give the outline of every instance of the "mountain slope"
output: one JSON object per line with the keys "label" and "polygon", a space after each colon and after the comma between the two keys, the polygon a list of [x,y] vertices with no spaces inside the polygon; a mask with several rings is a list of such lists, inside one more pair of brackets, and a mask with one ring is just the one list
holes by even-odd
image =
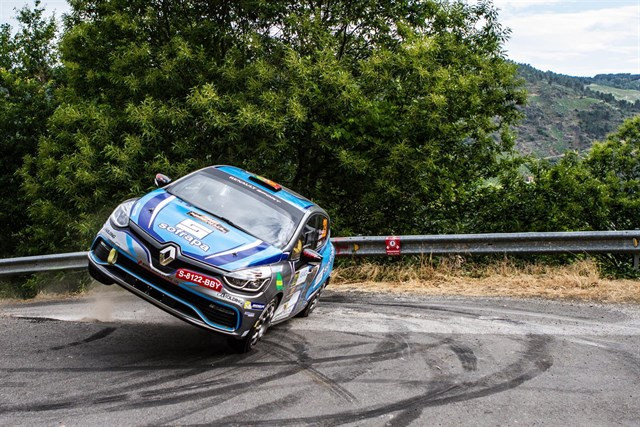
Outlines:
{"label": "mountain slope", "polygon": [[525,81],[525,85],[528,92],[528,103],[523,110],[525,118],[517,128],[518,135],[516,146],[519,151],[541,157],[551,157],[560,155],[567,150],[577,150],[581,152],[588,150],[594,141],[603,139],[607,134],[617,129],[624,119],[640,113],[640,90],[634,88],[640,86],[640,76],[627,74],[605,75],[598,75],[594,77],[576,77],[541,71],[527,65],[519,64],[519,74]]}

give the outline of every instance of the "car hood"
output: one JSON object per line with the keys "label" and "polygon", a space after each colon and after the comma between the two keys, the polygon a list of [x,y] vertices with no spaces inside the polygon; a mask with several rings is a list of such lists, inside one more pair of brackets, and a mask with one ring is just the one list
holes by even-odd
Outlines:
{"label": "car hood", "polygon": [[137,225],[161,243],[171,242],[179,246],[182,254],[222,269],[230,271],[253,266],[265,265],[282,260],[284,256],[281,250],[249,234],[230,225],[224,221],[168,193],[162,189],[158,189],[139,199],[132,209],[130,219]]}

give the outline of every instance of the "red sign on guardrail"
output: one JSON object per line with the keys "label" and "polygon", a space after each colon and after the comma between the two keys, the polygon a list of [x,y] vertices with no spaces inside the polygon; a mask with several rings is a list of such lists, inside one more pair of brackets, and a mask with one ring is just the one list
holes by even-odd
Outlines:
{"label": "red sign on guardrail", "polygon": [[389,255],[400,255],[401,251],[400,238],[396,236],[388,236],[390,237],[386,237],[385,241],[386,245],[386,254]]}

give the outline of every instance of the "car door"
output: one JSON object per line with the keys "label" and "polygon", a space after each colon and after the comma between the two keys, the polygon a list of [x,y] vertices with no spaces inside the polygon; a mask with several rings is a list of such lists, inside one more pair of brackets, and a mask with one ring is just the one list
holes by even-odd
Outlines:
{"label": "car door", "polygon": [[298,311],[299,308],[304,305],[306,292],[317,274],[319,268],[318,264],[311,263],[302,256],[303,249],[308,249],[316,250],[325,245],[328,235],[328,229],[329,225],[327,217],[321,214],[314,214],[308,218],[299,235],[295,245],[292,251],[290,260],[292,264],[294,272],[291,280],[286,288],[283,298],[283,303],[279,306],[274,319],[280,319]]}

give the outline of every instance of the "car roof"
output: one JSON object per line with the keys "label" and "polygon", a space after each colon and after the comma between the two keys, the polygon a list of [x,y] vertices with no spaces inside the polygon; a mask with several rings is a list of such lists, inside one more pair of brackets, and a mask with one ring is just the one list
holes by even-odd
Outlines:
{"label": "car roof", "polygon": [[[261,186],[260,188],[267,191],[272,195],[301,209],[301,210],[305,210],[315,205],[314,203],[297,193],[281,185],[281,189],[276,191],[266,186]],[[249,178],[256,175],[240,168],[233,166],[223,165],[213,166],[215,168],[230,174],[235,177],[243,180],[255,186],[255,181],[250,180]]]}

